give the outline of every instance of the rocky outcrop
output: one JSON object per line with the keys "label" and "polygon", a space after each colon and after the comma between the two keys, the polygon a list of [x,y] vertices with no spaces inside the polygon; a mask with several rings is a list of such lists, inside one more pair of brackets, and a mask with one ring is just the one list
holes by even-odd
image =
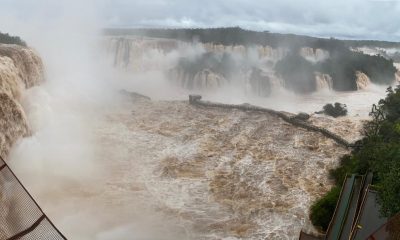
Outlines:
{"label": "rocky outcrop", "polygon": [[265,97],[270,95],[272,90],[272,86],[270,77],[261,70],[262,69],[253,68],[250,77],[249,81],[251,88],[252,92],[259,96],[261,96]]}
{"label": "rocky outcrop", "polygon": [[134,102],[141,101],[151,101],[151,98],[147,96],[143,95],[139,93],[129,91],[125,90],[120,90],[120,94],[125,97],[129,98],[130,100]]}
{"label": "rocky outcrop", "polygon": [[[211,43],[197,43],[183,42],[178,40],[128,36],[109,37],[105,40],[108,53],[115,67],[127,72],[162,71],[170,81],[176,85],[189,90],[214,90],[232,82],[238,83],[245,87],[245,91],[250,91],[258,96],[264,97],[270,95],[274,87],[285,88],[302,93],[308,93],[321,90],[361,90],[366,88],[371,82],[368,76],[358,70],[356,74],[356,83],[349,84],[352,86],[343,86],[348,83],[343,84],[335,83],[342,81],[322,72],[307,72],[307,76],[301,77],[305,74],[295,72],[289,80],[283,81],[283,77],[275,72],[277,64],[288,55],[289,49],[258,45],[253,46],[235,45],[226,45]],[[313,63],[324,61],[330,57],[329,51],[317,48],[303,47],[298,50],[301,57]],[[396,78],[400,80],[400,74],[396,74]],[[262,69],[256,73],[254,69]],[[287,71],[291,70],[289,66]]]}
{"label": "rocky outcrop", "polygon": [[243,74],[246,79],[248,79],[248,84],[250,88],[252,93],[258,96],[262,97],[266,97],[270,95],[273,91],[277,89],[284,88],[284,80],[277,77],[272,70],[267,69],[253,68],[246,74]]}
{"label": "rocky outcrop", "polygon": [[36,53],[30,48],[13,45],[0,44],[0,131],[0,153],[3,158],[7,156],[12,145],[20,138],[29,134],[30,132],[28,123],[26,119],[25,113],[20,103],[22,92],[26,89],[39,84],[44,80],[44,70],[42,61]]}
{"label": "rocky outcrop", "polygon": [[356,78],[357,90],[361,90],[366,88],[371,84],[371,80],[370,79],[366,74],[359,71],[357,71],[356,74]]}

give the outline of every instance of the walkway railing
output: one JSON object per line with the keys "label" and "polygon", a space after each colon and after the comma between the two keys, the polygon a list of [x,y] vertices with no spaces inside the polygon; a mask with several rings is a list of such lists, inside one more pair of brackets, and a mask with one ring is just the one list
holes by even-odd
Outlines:
{"label": "walkway railing", "polygon": [[54,225],[42,210],[20,181],[2,158],[0,156],[0,239],[12,240],[23,239],[32,240],[36,239],[47,240],[62,240],[67,239],[63,235]]}

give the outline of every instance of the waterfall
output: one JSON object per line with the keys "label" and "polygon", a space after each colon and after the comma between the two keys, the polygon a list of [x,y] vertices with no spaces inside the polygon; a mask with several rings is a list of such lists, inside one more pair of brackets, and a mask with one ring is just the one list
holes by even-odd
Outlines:
{"label": "waterfall", "polygon": [[361,90],[366,88],[371,84],[371,80],[370,79],[366,74],[359,71],[356,71],[356,78],[357,90]]}
{"label": "waterfall", "polygon": [[193,82],[195,89],[199,89],[202,90],[207,89],[209,90],[216,89],[224,85],[227,81],[223,76],[213,72],[212,71],[208,69],[204,69],[196,74],[193,79],[194,82]]}
{"label": "waterfall", "polygon": [[14,45],[10,45],[0,44],[0,129],[0,155],[6,158],[12,145],[20,138],[29,134],[29,125],[26,119],[25,113],[20,103],[22,93],[24,89],[32,87],[42,82],[44,77],[44,70],[42,62],[38,56],[32,49]]}
{"label": "waterfall", "polygon": [[320,90],[329,89],[327,90],[332,90],[333,86],[333,83],[332,78],[329,74],[325,74],[318,72],[316,72],[315,75],[316,84],[316,88],[318,91]]}
{"label": "waterfall", "polygon": [[164,56],[168,53],[174,50],[178,49],[179,41],[174,40],[162,39],[157,39],[133,37],[130,38],[126,37],[112,37],[106,39],[106,43],[105,43],[108,55],[111,57],[114,67],[133,72],[150,70],[153,69],[157,69],[158,65],[154,61],[146,62],[146,56],[150,53],[156,54],[160,56]]}
{"label": "waterfall", "polygon": [[328,58],[329,58],[329,52],[325,50],[321,49],[315,49],[308,47],[302,47],[299,52],[302,57],[311,62],[318,62],[323,61]]}

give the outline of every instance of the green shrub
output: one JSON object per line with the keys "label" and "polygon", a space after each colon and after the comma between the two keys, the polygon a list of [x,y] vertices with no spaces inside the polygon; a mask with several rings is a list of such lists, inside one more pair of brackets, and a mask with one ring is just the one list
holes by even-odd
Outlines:
{"label": "green shrub", "polygon": [[347,174],[352,173],[357,171],[358,166],[358,162],[353,156],[349,155],[344,155],[340,160],[340,164],[337,168],[330,170],[330,177],[334,179],[337,186],[342,186],[344,181]]}
{"label": "green shrub", "polygon": [[327,104],[323,107],[324,113],[328,115],[336,118],[342,116],[346,116],[347,114],[347,108],[345,104],[342,104],[337,102],[333,104],[335,105],[329,104]]}
{"label": "green shrub", "polygon": [[337,202],[340,194],[340,188],[336,186],[335,186],[323,197],[315,202],[312,206],[311,209],[310,218],[314,226],[319,227],[323,230],[324,230],[325,232],[328,227],[336,207]]}
{"label": "green shrub", "polygon": [[390,217],[400,212],[400,113],[400,85],[396,89],[388,88],[386,98],[379,101],[378,105],[374,105],[370,114],[372,119],[366,123],[364,127],[364,132],[365,136],[362,140],[358,141],[359,146],[353,150],[352,154],[343,156],[338,167],[330,171],[330,176],[336,181],[336,186],[327,194],[316,202],[311,208],[311,212],[310,217],[314,225],[326,230],[333,213],[339,193],[341,187],[346,174],[364,174],[367,172],[373,172],[374,176],[373,183],[374,189],[378,191],[378,202],[380,203],[382,216]]}

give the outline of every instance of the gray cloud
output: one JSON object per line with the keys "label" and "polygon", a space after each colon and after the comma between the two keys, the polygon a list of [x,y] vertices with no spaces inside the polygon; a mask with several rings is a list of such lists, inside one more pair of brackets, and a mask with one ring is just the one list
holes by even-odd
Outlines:
{"label": "gray cloud", "polygon": [[11,16],[26,20],[33,16],[46,16],[50,21],[72,5],[79,11],[85,8],[91,8],[96,13],[97,21],[102,27],[206,27],[239,26],[247,29],[328,37],[332,37],[367,39],[376,39],[400,41],[400,30],[398,22],[400,14],[400,1],[396,0],[263,0],[168,0],[81,0],[61,1],[65,4],[58,4],[59,1],[41,0],[1,0],[0,16]]}
{"label": "gray cloud", "polygon": [[400,12],[400,2],[391,0],[337,0],[333,1],[299,0],[295,1],[281,0],[256,1],[252,0],[213,0],[191,1],[177,0],[139,1],[116,0],[105,3],[107,9],[104,13],[109,26],[181,27],[204,27],[237,26],[255,30],[266,30],[277,32],[305,34],[328,37],[332,36],[350,38],[400,40],[400,31],[398,25],[398,20]]}

